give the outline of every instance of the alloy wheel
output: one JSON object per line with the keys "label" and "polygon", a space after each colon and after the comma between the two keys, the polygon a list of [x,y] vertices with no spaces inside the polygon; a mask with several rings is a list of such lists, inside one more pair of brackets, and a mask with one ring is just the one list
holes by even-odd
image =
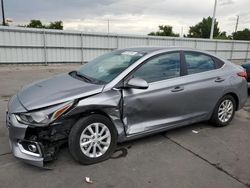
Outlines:
{"label": "alloy wheel", "polygon": [[92,123],[85,128],[81,134],[80,139],[80,146],[81,150],[87,157],[92,158],[96,158],[102,156],[108,149],[110,145],[111,141],[111,135],[110,131],[106,125],[102,123]]}
{"label": "alloy wheel", "polygon": [[222,101],[219,107],[218,112],[218,117],[221,122],[224,123],[229,121],[233,114],[234,109],[233,102],[231,100],[227,99],[223,101]]}

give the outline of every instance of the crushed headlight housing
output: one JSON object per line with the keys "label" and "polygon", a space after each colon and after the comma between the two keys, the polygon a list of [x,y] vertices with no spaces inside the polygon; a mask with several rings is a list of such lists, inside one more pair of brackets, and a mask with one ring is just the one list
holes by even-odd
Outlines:
{"label": "crushed headlight housing", "polygon": [[24,113],[15,114],[16,117],[19,122],[25,124],[37,126],[45,126],[54,121],[67,111],[73,104],[73,101],[69,101],[71,102],[68,102],[57,105],[44,109],[37,111],[30,112]]}

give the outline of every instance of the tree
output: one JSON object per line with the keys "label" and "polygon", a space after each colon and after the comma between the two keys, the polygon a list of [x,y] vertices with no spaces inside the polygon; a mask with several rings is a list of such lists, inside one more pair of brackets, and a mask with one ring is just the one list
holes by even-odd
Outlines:
{"label": "tree", "polygon": [[[210,36],[211,27],[212,23],[212,19],[210,16],[206,18],[203,18],[203,20],[195,25],[190,27],[188,37],[195,38],[209,38]],[[219,26],[218,28],[218,23],[215,19],[214,32],[213,37],[217,37],[220,35]]]}
{"label": "tree", "polygon": [[63,30],[63,22],[61,21],[57,21],[53,22],[49,22],[51,23],[47,26],[45,27],[48,29],[54,29]]}
{"label": "tree", "polygon": [[29,24],[24,26],[24,27],[33,28],[45,28],[45,27],[40,20],[30,20],[30,23]]}
{"label": "tree", "polygon": [[213,38],[216,39],[220,39],[227,40],[231,39],[231,36],[227,36],[226,32],[222,32],[217,36]]}
{"label": "tree", "polygon": [[235,32],[233,34],[233,39],[236,40],[250,40],[250,30],[246,28],[244,30]]}
{"label": "tree", "polygon": [[147,35],[158,36],[168,36],[179,37],[179,34],[174,33],[172,29],[172,26],[166,25],[159,25],[158,28],[159,26],[159,30],[156,32],[152,32]]}
{"label": "tree", "polygon": [[50,22],[50,24],[48,25],[43,25],[41,21],[39,20],[30,20],[30,23],[26,25],[19,25],[19,27],[35,28],[41,28],[50,29],[54,29],[63,30],[63,22],[61,21]]}

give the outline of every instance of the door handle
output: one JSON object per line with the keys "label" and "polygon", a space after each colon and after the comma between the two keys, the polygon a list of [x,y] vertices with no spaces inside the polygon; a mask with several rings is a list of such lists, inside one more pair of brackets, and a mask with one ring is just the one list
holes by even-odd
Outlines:
{"label": "door handle", "polygon": [[222,82],[226,79],[220,78],[222,77],[217,77],[215,80],[215,82]]}
{"label": "door handle", "polygon": [[170,91],[173,92],[178,92],[184,90],[184,87],[180,86],[176,86],[175,88]]}

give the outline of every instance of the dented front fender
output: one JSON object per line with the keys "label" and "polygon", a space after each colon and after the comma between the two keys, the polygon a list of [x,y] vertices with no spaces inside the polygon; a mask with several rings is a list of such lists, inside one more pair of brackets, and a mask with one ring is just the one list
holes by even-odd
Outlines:
{"label": "dented front fender", "polygon": [[92,112],[94,113],[98,113],[99,112],[105,114],[113,123],[117,131],[118,137],[118,142],[119,142],[123,141],[125,136],[124,125],[122,121],[122,94],[120,90],[117,90],[113,89],[108,91],[91,96],[90,97],[79,100],[75,108],[70,111],[68,115],[71,116],[71,115],[84,114],[88,114]]}

